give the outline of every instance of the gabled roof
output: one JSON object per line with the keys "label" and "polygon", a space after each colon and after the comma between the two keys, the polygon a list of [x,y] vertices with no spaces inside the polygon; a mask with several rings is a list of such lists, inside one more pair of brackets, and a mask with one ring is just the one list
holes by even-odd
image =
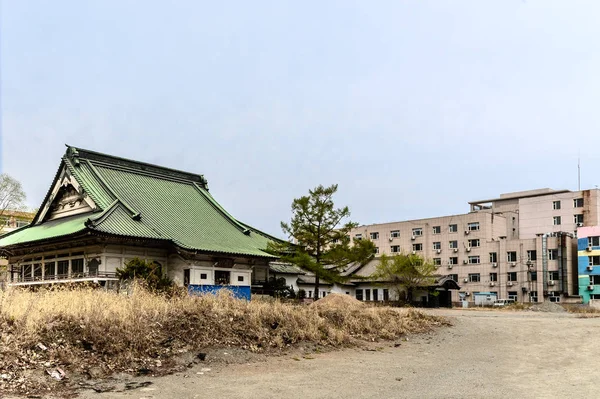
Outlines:
{"label": "gabled roof", "polygon": [[[155,240],[165,240],[185,250],[265,257],[274,257],[264,251],[269,241],[277,239],[238,221],[219,205],[209,192],[206,180],[203,176],[112,156],[68,146],[52,186],[32,224],[8,234],[0,238],[0,247],[13,246],[86,232]],[[52,189],[57,183],[62,173],[68,173],[78,184],[82,195],[90,197],[96,207],[92,212],[47,221],[46,211],[53,199]]]}
{"label": "gabled roof", "polygon": [[307,273],[297,266],[293,265],[289,263],[279,262],[270,262],[269,267],[270,271],[276,274],[292,274],[303,275]]}

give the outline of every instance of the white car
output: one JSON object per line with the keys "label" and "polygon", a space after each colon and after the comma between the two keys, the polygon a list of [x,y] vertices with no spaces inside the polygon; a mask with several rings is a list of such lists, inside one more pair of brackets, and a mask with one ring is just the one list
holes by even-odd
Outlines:
{"label": "white car", "polygon": [[515,303],[515,300],[511,299],[497,299],[493,304],[494,307],[501,307],[513,304]]}

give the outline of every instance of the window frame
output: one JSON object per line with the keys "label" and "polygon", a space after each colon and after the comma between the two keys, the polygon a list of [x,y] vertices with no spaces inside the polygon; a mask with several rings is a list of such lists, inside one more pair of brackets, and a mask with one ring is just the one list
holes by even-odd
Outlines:
{"label": "window frame", "polygon": [[562,220],[561,216],[553,216],[553,224],[554,226],[558,226],[562,224]]}
{"label": "window frame", "polygon": [[473,256],[468,256],[468,264],[481,264],[481,260],[479,255],[471,255]]}
{"label": "window frame", "polygon": [[467,225],[467,230],[470,232],[479,231],[480,229],[480,223],[478,222],[469,222]]}

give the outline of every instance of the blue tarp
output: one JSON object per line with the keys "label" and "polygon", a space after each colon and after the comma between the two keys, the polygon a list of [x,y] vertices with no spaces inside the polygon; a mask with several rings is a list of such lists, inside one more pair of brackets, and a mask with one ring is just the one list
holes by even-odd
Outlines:
{"label": "blue tarp", "polygon": [[250,286],[234,286],[212,285],[188,285],[188,293],[192,295],[212,294],[216,294],[219,290],[225,289],[231,291],[236,298],[250,300],[251,298],[251,290]]}

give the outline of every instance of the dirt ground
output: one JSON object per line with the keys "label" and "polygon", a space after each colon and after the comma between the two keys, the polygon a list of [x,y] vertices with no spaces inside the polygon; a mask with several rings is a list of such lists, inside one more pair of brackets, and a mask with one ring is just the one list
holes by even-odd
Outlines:
{"label": "dirt ground", "polygon": [[596,367],[598,347],[595,333],[600,330],[600,318],[579,318],[574,314],[555,313],[462,310],[432,310],[431,313],[448,316],[455,326],[443,328],[434,333],[411,337],[406,341],[375,343],[366,348],[311,354],[295,353],[262,361],[241,364],[217,365],[199,364],[182,373],[157,378],[139,377],[132,379],[129,386],[139,388],[117,392],[97,393],[91,390],[83,390],[80,397],[88,399],[123,398],[201,398],[208,397],[233,398],[308,398],[440,398],[573,397],[581,395],[593,396],[600,376],[600,368]]}

